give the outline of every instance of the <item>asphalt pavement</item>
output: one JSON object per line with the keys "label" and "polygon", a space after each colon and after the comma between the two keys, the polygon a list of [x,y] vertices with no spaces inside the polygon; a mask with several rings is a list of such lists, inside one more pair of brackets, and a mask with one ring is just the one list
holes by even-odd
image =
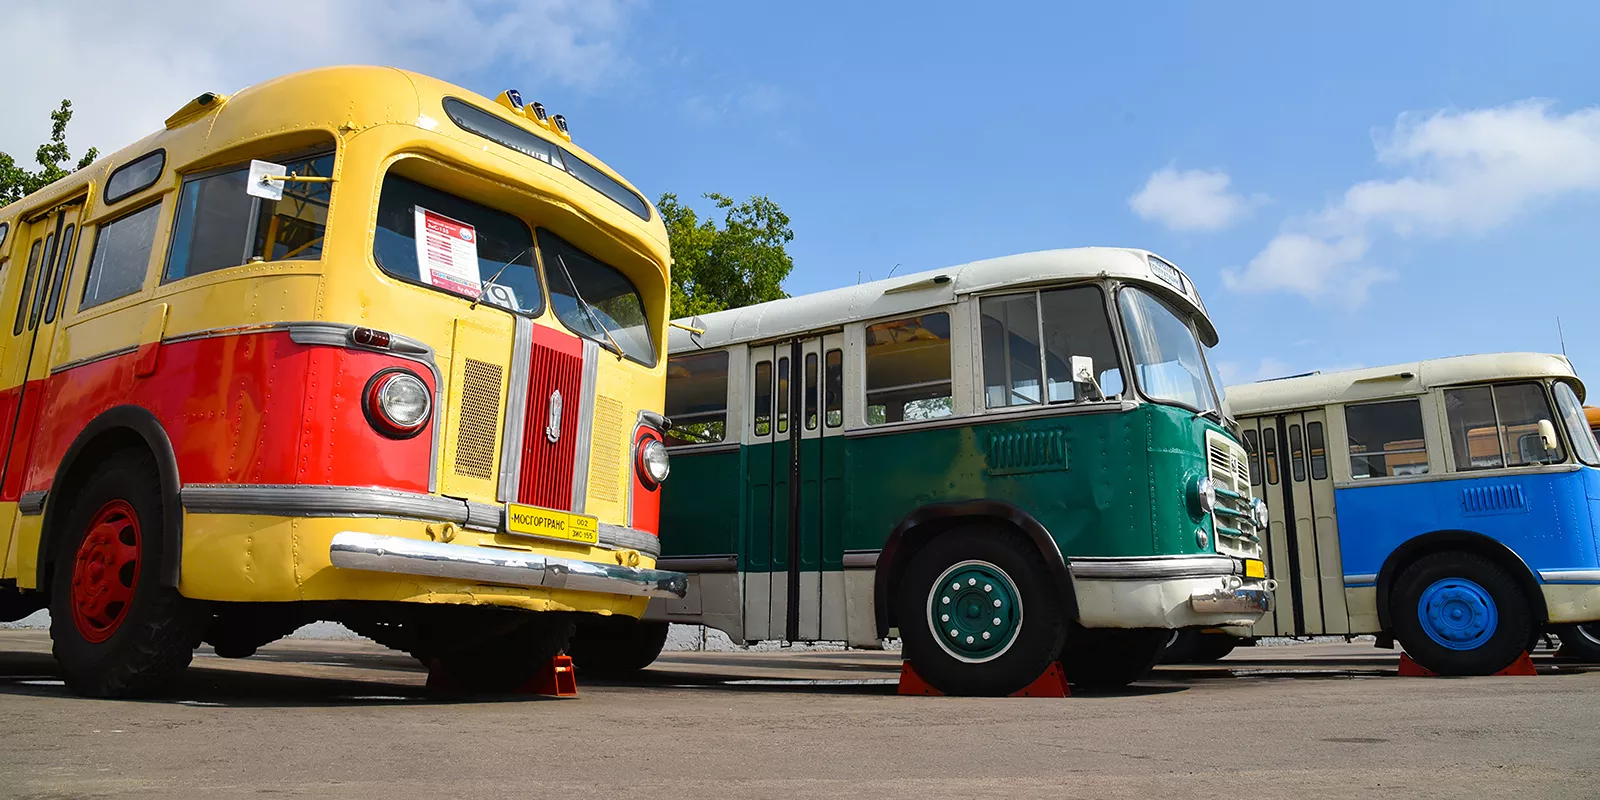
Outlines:
{"label": "asphalt pavement", "polygon": [[427,693],[419,664],[364,641],[283,640],[245,661],[224,660],[204,649],[172,697],[145,701],[90,700],[69,695],[56,675],[45,631],[6,630],[0,637],[0,793],[12,797],[99,797],[582,798],[1217,798],[1600,797],[1600,670],[1560,664],[1540,654],[1538,677],[1399,678],[1396,653],[1357,643],[1242,649],[1215,665],[1166,667],[1124,692],[1049,700],[897,697],[898,656],[865,651],[671,652],[638,680],[623,684],[580,679],[579,697],[438,698]]}

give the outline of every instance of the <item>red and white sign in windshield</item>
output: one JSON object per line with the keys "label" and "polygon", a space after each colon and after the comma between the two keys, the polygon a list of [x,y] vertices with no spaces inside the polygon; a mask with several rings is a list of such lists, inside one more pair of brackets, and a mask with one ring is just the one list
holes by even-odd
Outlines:
{"label": "red and white sign in windshield", "polygon": [[472,226],[418,206],[415,209],[415,238],[420,276],[426,283],[455,293],[475,297],[480,293],[482,284],[478,259],[476,233]]}

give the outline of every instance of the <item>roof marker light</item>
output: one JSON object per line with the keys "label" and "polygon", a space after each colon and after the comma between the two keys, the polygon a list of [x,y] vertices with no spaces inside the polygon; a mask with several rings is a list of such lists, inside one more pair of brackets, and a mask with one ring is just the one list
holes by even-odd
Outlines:
{"label": "roof marker light", "polygon": [[495,102],[514,112],[521,113],[522,105],[522,99],[518,90],[513,88],[503,91],[495,98]]}
{"label": "roof marker light", "polygon": [[530,116],[538,122],[542,124],[547,122],[548,116],[546,109],[540,102],[535,101],[524,108],[531,111]]}

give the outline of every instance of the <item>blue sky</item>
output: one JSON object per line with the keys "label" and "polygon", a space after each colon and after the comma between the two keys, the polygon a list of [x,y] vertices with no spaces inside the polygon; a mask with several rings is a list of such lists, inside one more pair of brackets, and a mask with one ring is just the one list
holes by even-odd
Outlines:
{"label": "blue sky", "polygon": [[[1028,250],[1094,244],[1149,247],[1183,266],[1200,286],[1224,339],[1217,355],[1232,380],[1463,353],[1521,349],[1558,351],[1557,316],[1579,373],[1600,376],[1600,321],[1591,311],[1600,283],[1589,256],[1600,240],[1600,62],[1600,6],[1581,3],[1338,3],[1316,10],[1275,3],[1058,4],[870,3],[753,4],[582,0],[352,2],[303,48],[245,58],[226,43],[251,19],[249,3],[151,1],[192,12],[188,46],[162,47],[156,31],[118,53],[118,77],[89,79],[70,63],[8,104],[42,120],[49,96],[77,98],[83,135],[112,148],[133,139],[201,89],[229,90],[294,68],[354,61],[390,63],[436,74],[488,95],[510,86],[568,116],[576,139],[648,193],[770,195],[791,215],[796,235],[788,291],[801,294],[870,278]],[[24,0],[18,26],[43,31],[74,3]],[[42,137],[44,122],[0,124],[0,150]],[[129,12],[92,23],[120,28],[142,24]],[[209,27],[216,46],[193,46]]]}

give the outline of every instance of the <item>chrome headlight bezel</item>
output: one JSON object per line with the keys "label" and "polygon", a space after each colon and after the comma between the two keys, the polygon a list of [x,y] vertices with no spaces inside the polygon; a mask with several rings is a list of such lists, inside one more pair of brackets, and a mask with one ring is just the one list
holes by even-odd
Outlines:
{"label": "chrome headlight bezel", "polygon": [[1257,497],[1252,499],[1251,508],[1252,521],[1259,530],[1266,530],[1270,522],[1270,512],[1265,502],[1261,498]]}

